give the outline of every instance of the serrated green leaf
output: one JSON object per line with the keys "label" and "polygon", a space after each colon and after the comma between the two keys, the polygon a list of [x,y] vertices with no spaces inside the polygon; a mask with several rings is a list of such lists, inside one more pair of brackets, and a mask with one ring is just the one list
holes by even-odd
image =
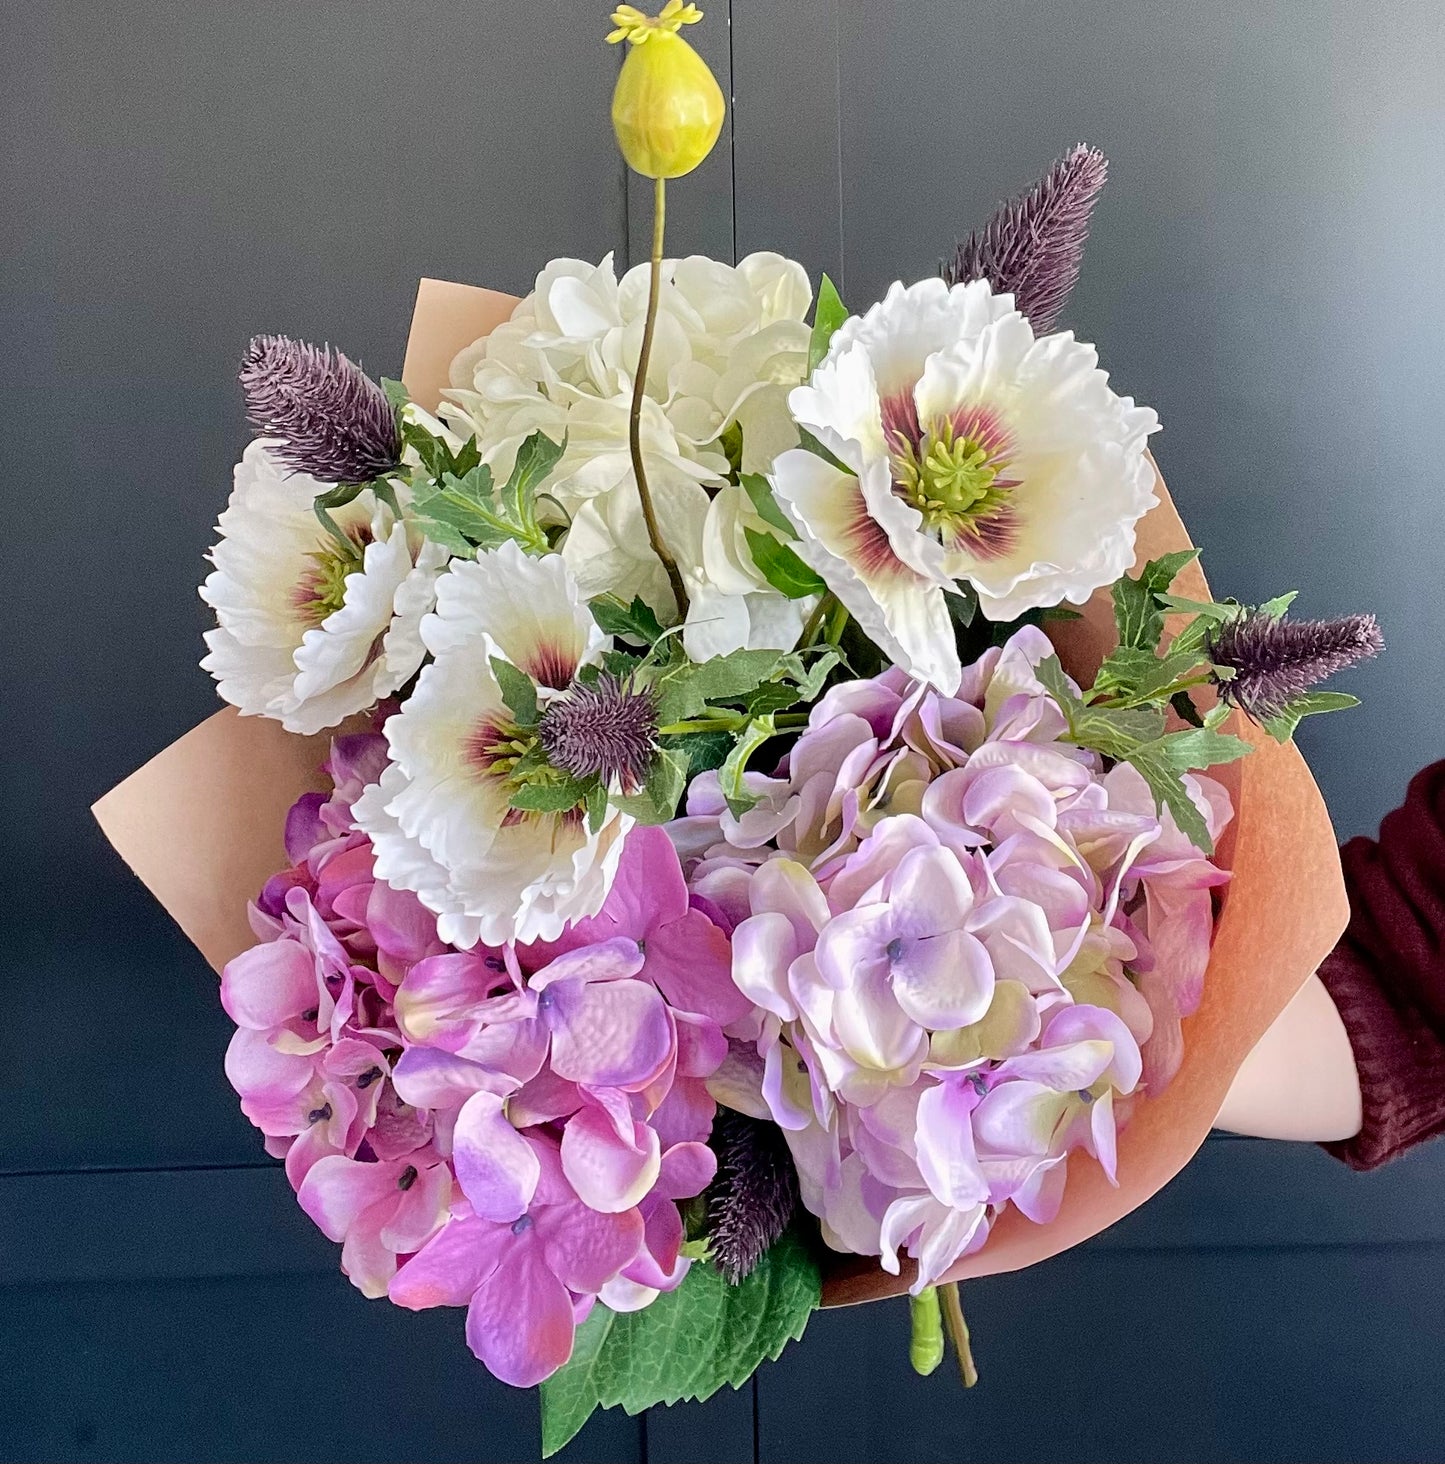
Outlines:
{"label": "serrated green leaf", "polygon": [[797,539],[799,535],[777,501],[767,480],[762,474],[740,474],[739,480],[755,511],[768,525],[789,539]]}
{"label": "serrated green leaf", "polygon": [[402,408],[409,404],[411,400],[410,392],[402,381],[381,377],[380,384],[388,401],[395,412],[400,412]]}
{"label": "serrated green leaf", "polygon": [[1227,602],[1203,602],[1167,594],[1157,594],[1156,599],[1169,613],[1184,613],[1203,617],[1216,623],[1233,618],[1241,608],[1237,603]]}
{"label": "serrated green leaf", "polygon": [[491,669],[497,680],[504,702],[521,728],[535,727],[539,719],[537,690],[530,677],[516,666],[500,657],[492,656],[490,660]]}
{"label": "serrated green leaf", "polygon": [[605,595],[589,602],[589,607],[596,623],[606,634],[628,636],[650,646],[663,636],[664,631],[654,611],[639,597],[634,597],[629,605],[615,595]]}
{"label": "serrated green leaf", "polygon": [[638,1312],[615,1314],[599,1303],[576,1333],[571,1360],[541,1385],[543,1455],[548,1458],[573,1438],[596,1407],[622,1407],[630,1416],[657,1405],[708,1398],[725,1385],[740,1387],[763,1362],[776,1358],[788,1342],[800,1338],[822,1295],[819,1269],[806,1243],[790,1230],[767,1251],[753,1272],[736,1286],[728,1284],[710,1262],[695,1262],[681,1285]]}
{"label": "serrated green leaf", "polygon": [[1157,809],[1169,808],[1180,830],[1205,854],[1213,854],[1213,844],[1204,818],[1190,796],[1183,782],[1183,774],[1236,760],[1252,752],[1251,744],[1237,737],[1208,728],[1200,728],[1171,733],[1135,748],[1126,758],[1144,777],[1154,797]]}
{"label": "serrated green leaf", "polygon": [[1034,666],[1034,675],[1067,714],[1071,707],[1082,706],[1076,687],[1067,676],[1057,655],[1049,655]]}
{"label": "serrated green leaf", "polygon": [[1155,650],[1164,628],[1164,615],[1160,600],[1181,570],[1198,557],[1198,549],[1187,549],[1147,562],[1138,578],[1121,577],[1111,588],[1120,647]]}
{"label": "serrated green leaf", "polygon": [[525,784],[515,790],[509,801],[510,806],[517,809],[536,812],[566,812],[586,802],[590,790],[582,780],[569,779],[561,783],[533,783]]}
{"label": "serrated green leaf", "polygon": [[814,312],[814,320],[809,343],[807,372],[810,376],[825,356],[833,335],[848,317],[848,312],[829,276],[824,272],[820,281]]}
{"label": "serrated green leaf", "polygon": [[507,517],[517,523],[535,522],[534,510],[536,491],[550,474],[565,451],[566,441],[555,443],[539,430],[529,435],[518,449],[512,471],[500,494],[501,507]]}
{"label": "serrated green leaf", "polygon": [[422,514],[414,514],[413,519],[420,532],[428,539],[446,549],[454,556],[462,558],[472,558],[475,554],[477,547],[452,525],[442,520]]}
{"label": "serrated green leaf", "polygon": [[1198,651],[1187,647],[1177,650],[1172,647],[1162,658],[1149,650],[1120,646],[1100,666],[1093,689],[1098,694],[1122,698],[1133,703],[1146,702],[1192,671],[1201,664],[1202,657]]}
{"label": "serrated green leaf", "polygon": [[1156,741],[1163,733],[1168,720],[1164,711],[1157,707],[1125,708],[1085,707],[1070,716],[1070,740],[1081,746],[1092,749],[1116,760],[1128,759],[1137,747]]}
{"label": "serrated green leaf", "polygon": [[1161,814],[1166,808],[1171,812],[1180,831],[1205,855],[1213,854],[1213,845],[1205,820],[1189,795],[1179,774],[1165,754],[1156,750],[1158,744],[1149,744],[1135,749],[1128,759],[1145,780],[1154,798],[1156,808]]}
{"label": "serrated green leaf", "polygon": [[741,697],[772,677],[779,664],[779,654],[774,651],[740,650],[699,663],[681,662],[662,671],[652,683],[657,701],[657,723],[663,727],[700,715],[707,704]]}
{"label": "serrated green leaf", "polygon": [[790,599],[799,599],[824,593],[827,587],[821,577],[797,555],[795,551],[770,534],[744,527],[744,533],[754,564],[769,584]]}
{"label": "serrated green leaf", "polygon": [[643,788],[638,793],[612,798],[615,805],[643,824],[665,824],[674,817],[688,779],[688,757],[672,747],[661,747],[655,756]]}
{"label": "serrated green leaf", "polygon": [[1301,720],[1307,716],[1348,709],[1359,705],[1359,699],[1349,694],[1333,692],[1314,692],[1302,695],[1290,701],[1281,713],[1262,722],[1264,728],[1278,743],[1286,743],[1291,739]]}
{"label": "serrated green leaf", "polygon": [[733,735],[723,729],[702,732],[671,735],[664,740],[664,745],[684,759],[686,764],[686,780],[689,781],[699,773],[720,767],[733,745]]}
{"label": "serrated green leaf", "polygon": [[1265,602],[1258,607],[1258,613],[1273,619],[1279,619],[1285,614],[1298,596],[1298,591],[1290,591]]}

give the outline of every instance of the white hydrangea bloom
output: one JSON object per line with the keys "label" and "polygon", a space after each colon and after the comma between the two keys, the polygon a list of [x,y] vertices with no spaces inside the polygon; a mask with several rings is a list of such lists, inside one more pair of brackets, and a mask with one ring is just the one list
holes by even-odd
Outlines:
{"label": "white hydrangea bloom", "polygon": [[280,721],[290,731],[308,735],[337,724],[397,691],[419,669],[424,653],[418,626],[433,603],[437,576],[447,561],[446,552],[413,532],[368,490],[332,515],[352,546],[346,549],[320,524],[313,507],[316,496],[333,486],[290,471],[259,440],[251,443],[235,470],[233,492],[217,526],[221,539],[208,555],[215,567],[199,590],[216,613],[218,625],[205,636],[209,652],[200,665],[215,677],[222,697],[248,715],[264,715]]}
{"label": "white hydrangea bloom", "polygon": [[812,380],[788,397],[793,416],[831,451],[847,471],[801,448],[779,454],[772,471],[775,491],[804,538],[796,551],[824,578],[885,653],[911,673],[951,693],[961,674],[942,592],[957,579],[972,583],[985,616],[1005,622],[1035,607],[1082,602],[1125,572],[1133,561],[1136,523],[1156,501],[1145,441],[1159,425],[1155,413],[1111,392],[1093,349],[1066,332],[1037,338],[1009,295],[994,296],[985,281],[950,287],[937,278],[890,289],[882,302],[840,326]]}
{"label": "white hydrangea bloom", "polygon": [[[735,423],[742,427],[744,471],[765,472],[777,454],[797,442],[786,395],[806,375],[811,289],[802,267],[775,254],[759,253],[731,266],[698,256],[665,262],[643,417],[643,448],[650,488],[667,548],[679,565],[693,603],[687,630],[688,653],[711,655],[745,646],[789,649],[807,613],[768,586],[749,564],[724,584],[713,578],[702,544],[720,531],[710,525],[710,495],[728,476],[729,464],[719,440]],[[474,434],[495,476],[505,478],[524,439],[537,430],[568,447],[541,490],[572,526],[562,553],[587,594],[640,594],[664,614],[673,606],[667,579],[649,544],[637,499],[628,440],[632,388],[647,309],[648,267],[642,264],[617,279],[610,254],[599,266],[566,259],[551,262],[509,320],[457,357],[440,415],[463,438]]]}
{"label": "white hydrangea bloom", "polygon": [[566,923],[597,913],[610,887],[632,819],[611,806],[597,834],[590,834],[583,813],[532,813],[510,808],[509,770],[516,755],[516,730],[490,662],[497,656],[528,672],[544,699],[569,686],[580,666],[597,660],[607,645],[560,556],[530,558],[509,542],[470,561],[457,561],[438,587],[435,611],[423,619],[420,638],[433,656],[400,713],[389,718],[384,728],[393,761],[355,805],[355,819],[374,842],[376,875],[394,887],[412,890],[437,916],[441,938],[463,948],[557,938]]}

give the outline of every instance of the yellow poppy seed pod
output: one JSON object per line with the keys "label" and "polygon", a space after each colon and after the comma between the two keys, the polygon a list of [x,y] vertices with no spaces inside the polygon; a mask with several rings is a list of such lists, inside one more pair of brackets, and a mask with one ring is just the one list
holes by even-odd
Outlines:
{"label": "yellow poppy seed pod", "polygon": [[609,43],[627,42],[629,47],[614,90],[611,113],[615,135],[627,164],[637,173],[655,179],[678,178],[692,171],[708,156],[720,133],[725,112],[724,96],[707,64],[679,33],[682,26],[698,22],[703,14],[695,4],[669,0],[657,17],[648,16],[631,5],[620,6],[611,16],[615,28],[607,37]]}

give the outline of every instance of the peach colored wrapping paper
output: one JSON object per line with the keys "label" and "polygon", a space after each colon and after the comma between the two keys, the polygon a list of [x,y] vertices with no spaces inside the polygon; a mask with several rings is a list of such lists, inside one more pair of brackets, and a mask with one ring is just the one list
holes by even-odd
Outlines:
{"label": "peach colored wrapping paper", "polygon": [[[1096,1234],[1148,1199],[1184,1166],[1207,1134],[1242,1060],[1335,943],[1349,915],[1335,840],[1322,799],[1301,756],[1236,717],[1236,731],[1256,744],[1253,755],[1213,772],[1233,794],[1237,814],[1218,856],[1234,873],[1225,895],[1199,1011],[1186,1022],[1184,1063],[1164,1095],[1138,1104],[1118,1143],[1118,1187],[1112,1187],[1096,1164],[1073,1162],[1061,1211],[1053,1223],[1040,1228],[1010,1210],[996,1225],[983,1251],[954,1268],[953,1280],[1019,1269],[1058,1253]],[[216,970],[251,942],[245,905],[285,862],[282,843],[285,814],[298,795],[317,786],[327,738],[294,738],[270,720],[241,717],[228,707],[176,742],[98,802],[93,811],[108,838]],[[424,279],[420,287],[402,375],[416,402],[434,409],[456,354],[510,315],[514,297],[466,286]],[[1107,590],[1092,599],[1080,621],[1061,625],[1054,636],[1067,669],[1085,681],[1114,643],[1111,603]],[[911,1275],[889,1276],[869,1258],[840,1259],[825,1285],[825,1305],[847,1305],[905,1290]],[[1139,525],[1139,563],[1191,542],[1160,479],[1159,504]],[[1204,578],[1195,565],[1175,588],[1187,597],[1206,597]]]}

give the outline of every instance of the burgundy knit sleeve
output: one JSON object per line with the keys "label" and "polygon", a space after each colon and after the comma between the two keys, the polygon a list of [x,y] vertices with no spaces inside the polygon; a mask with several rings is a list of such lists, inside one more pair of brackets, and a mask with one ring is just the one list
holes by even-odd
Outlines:
{"label": "burgundy knit sleeve", "polygon": [[1371,1169],[1445,1129],[1445,764],[1442,760],[1413,778],[1404,803],[1383,820],[1378,839],[1354,838],[1341,851],[1351,908],[1350,925],[1319,973],[1342,1016],[1355,1056],[1363,1097],[1363,1127],[1354,1138],[1325,1147],[1356,1169]]}

